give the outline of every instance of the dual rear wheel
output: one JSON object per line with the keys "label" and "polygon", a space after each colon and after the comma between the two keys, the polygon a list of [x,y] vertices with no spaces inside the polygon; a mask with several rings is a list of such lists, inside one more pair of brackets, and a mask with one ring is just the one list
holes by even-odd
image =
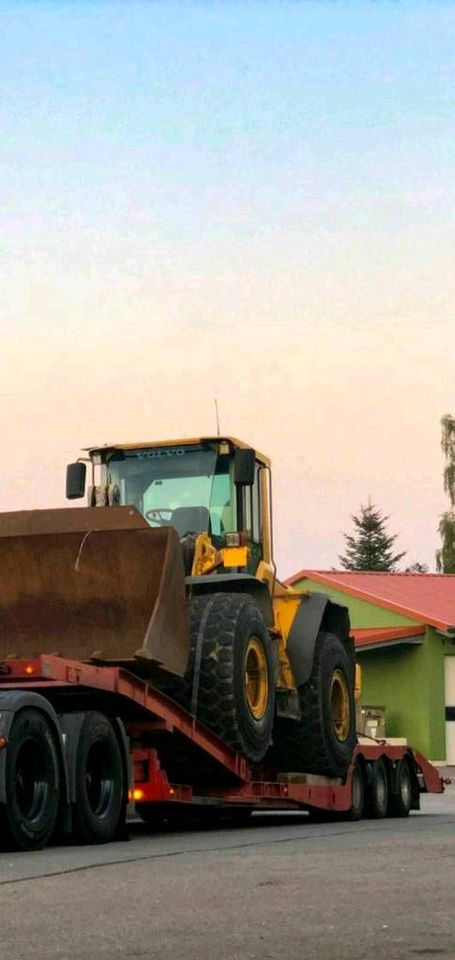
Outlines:
{"label": "dual rear wheel", "polygon": [[330,811],[314,807],[309,810],[310,819],[316,822],[335,820],[357,821],[363,818],[374,819],[382,819],[386,817],[407,817],[412,807],[413,799],[413,770],[409,757],[405,756],[394,767],[384,758],[367,763],[360,759],[354,764],[351,779],[351,805],[348,811],[340,812]]}
{"label": "dual rear wheel", "polygon": [[407,817],[412,807],[413,797],[413,770],[409,759],[406,755],[393,766],[384,757],[370,763],[368,767],[360,763],[355,764],[352,779],[352,796],[351,819],[359,819],[363,816],[373,819],[381,819],[385,817]]}
{"label": "dual rear wheel", "polygon": [[409,758],[405,755],[393,768],[386,760],[382,758],[372,764],[371,774],[366,796],[366,814],[373,819],[381,819],[386,816],[397,817],[407,817],[412,807],[413,797],[413,770]]}
{"label": "dual rear wheel", "polygon": [[0,844],[8,849],[34,850],[45,846],[54,831],[59,811],[61,783],[58,750],[51,724],[45,714],[35,708],[28,708],[18,712],[11,727],[5,759],[5,772],[6,802],[0,805]]}
{"label": "dual rear wheel", "polygon": [[394,767],[383,757],[370,765],[370,775],[366,783],[365,794],[365,815],[373,819],[381,819],[387,816],[394,817],[407,817],[412,807],[413,797],[413,770],[409,758],[405,755]]}
{"label": "dual rear wheel", "polygon": [[[33,850],[43,848],[58,829],[63,802],[67,800],[62,758],[56,732],[50,718],[42,711],[33,707],[18,710],[8,736],[5,775],[6,795],[4,803],[0,804],[0,845],[7,849]],[[72,834],[79,842],[92,843],[106,842],[114,836],[121,821],[125,803],[123,761],[118,739],[110,720],[102,714],[94,711],[85,714],[80,727],[71,768],[68,772],[71,794]]]}
{"label": "dual rear wheel", "polygon": [[404,756],[394,768],[383,758],[378,759],[367,766],[360,762],[356,763],[353,770],[351,784],[351,808],[347,817],[352,820],[359,820],[364,816],[371,819],[382,819],[386,817],[407,817],[411,811],[413,796],[413,774],[411,764],[408,757]]}
{"label": "dual rear wheel", "polygon": [[124,777],[122,756],[117,736],[109,719],[99,712],[88,712],[85,716],[80,730],[76,755],[74,773],[73,835],[81,843],[104,843],[112,839],[119,825],[124,804]]}

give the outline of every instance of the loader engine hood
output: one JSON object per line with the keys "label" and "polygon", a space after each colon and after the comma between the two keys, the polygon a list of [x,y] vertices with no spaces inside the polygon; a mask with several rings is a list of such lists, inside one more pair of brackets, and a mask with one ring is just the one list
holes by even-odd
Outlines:
{"label": "loader engine hood", "polygon": [[188,663],[189,649],[184,573],[178,534],[171,526],[152,529],[133,506],[26,511],[0,514],[0,660],[10,656],[29,658],[47,653],[82,660],[92,659],[126,665],[141,662],[141,669],[161,670],[182,676]]}

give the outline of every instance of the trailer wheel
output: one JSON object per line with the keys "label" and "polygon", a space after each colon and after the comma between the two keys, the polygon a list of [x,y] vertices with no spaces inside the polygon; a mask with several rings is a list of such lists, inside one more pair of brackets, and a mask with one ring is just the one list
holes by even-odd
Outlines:
{"label": "trailer wheel", "polygon": [[321,632],[317,637],[312,670],[309,680],[299,688],[300,720],[278,719],[275,732],[274,762],[280,770],[309,773],[334,777],[344,776],[348,770],[357,740],[355,729],[355,707],[353,686],[354,666],[346,644],[336,634]]}
{"label": "trailer wheel", "polygon": [[366,814],[369,818],[376,819],[381,819],[385,817],[387,813],[389,800],[389,793],[388,774],[386,765],[383,759],[379,759],[372,764],[371,773],[371,779],[368,785],[366,793]]}
{"label": "trailer wheel", "polygon": [[365,796],[365,779],[363,767],[361,763],[357,762],[354,766],[351,781],[351,805],[349,809],[345,811],[332,811],[313,807],[308,810],[309,818],[312,822],[347,821],[352,822],[360,820],[364,814]]}
{"label": "trailer wheel", "polygon": [[59,808],[60,790],[59,760],[52,727],[46,716],[37,709],[27,708],[17,713],[12,725],[8,739],[5,774],[6,794],[6,803],[0,806],[0,842],[3,848],[11,849],[34,850],[43,848],[49,840],[55,828]]}
{"label": "trailer wheel", "polygon": [[248,595],[218,593],[210,596],[193,597],[190,603],[190,621],[191,651],[189,667],[185,678],[186,694],[186,705],[199,719],[233,749],[242,753],[251,761],[258,761],[263,757],[271,742],[274,713],[274,672],[271,642],[259,609]]}
{"label": "trailer wheel", "polygon": [[361,819],[363,815],[365,802],[365,784],[364,773],[361,765],[358,761],[354,766],[352,773],[351,786],[351,807],[346,818],[352,821],[357,821]]}
{"label": "trailer wheel", "polygon": [[398,763],[395,773],[395,791],[390,794],[387,815],[393,817],[399,817],[403,818],[408,816],[411,811],[413,786],[412,781],[412,772],[409,760],[405,755]]}
{"label": "trailer wheel", "polygon": [[88,843],[104,843],[110,841],[116,833],[124,804],[124,779],[122,758],[118,741],[111,723],[102,713],[89,712],[85,715],[80,731],[75,763],[75,801],[73,809],[73,833],[78,841]]}

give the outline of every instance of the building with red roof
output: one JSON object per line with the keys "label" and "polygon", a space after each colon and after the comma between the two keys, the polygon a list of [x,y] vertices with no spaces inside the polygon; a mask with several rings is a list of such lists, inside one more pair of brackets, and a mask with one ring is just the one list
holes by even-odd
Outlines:
{"label": "building with red roof", "polygon": [[349,608],[358,659],[362,667],[363,679],[362,706],[384,706],[386,714],[386,730],[389,737],[404,737],[433,760],[455,763],[455,575],[336,571],[318,571],[304,569],[288,579],[286,583],[297,589],[323,592]]}

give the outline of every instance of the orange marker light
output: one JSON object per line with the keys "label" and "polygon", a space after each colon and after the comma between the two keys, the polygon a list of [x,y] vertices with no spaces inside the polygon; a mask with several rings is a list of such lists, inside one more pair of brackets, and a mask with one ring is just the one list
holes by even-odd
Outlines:
{"label": "orange marker light", "polygon": [[25,673],[28,675],[32,675],[34,672],[35,674],[35,666],[32,664],[27,664],[25,668]]}
{"label": "orange marker light", "polygon": [[143,790],[138,788],[134,788],[131,792],[131,799],[134,801],[139,801],[143,799],[144,797],[144,792]]}

